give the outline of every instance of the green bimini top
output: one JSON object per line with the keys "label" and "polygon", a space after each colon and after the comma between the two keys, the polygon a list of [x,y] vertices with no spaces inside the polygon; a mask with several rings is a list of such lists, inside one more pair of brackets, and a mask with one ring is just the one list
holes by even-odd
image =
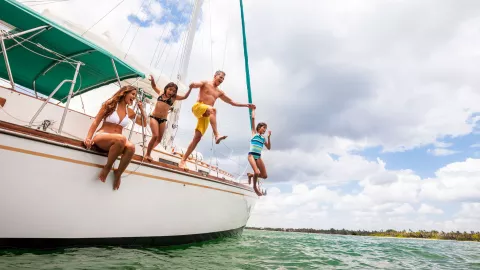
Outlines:
{"label": "green bimini top", "polygon": [[[86,39],[46,18],[33,10],[13,0],[0,0],[0,20],[15,28],[8,33],[13,34],[43,26],[49,26],[46,30],[35,31],[16,37],[15,40],[5,38],[5,44],[14,82],[22,86],[36,90],[39,94],[50,95],[61,81],[73,79],[76,67],[72,62],[79,61],[83,63],[74,88],[76,94],[84,93],[96,88],[115,82],[117,78],[112,63],[113,58],[119,76],[121,80],[138,77],[146,77],[143,73],[135,69],[109,52]],[[65,83],[52,98],[65,101],[71,87],[71,83]],[[0,77],[8,80],[8,74],[2,51],[0,55]],[[66,56],[69,61],[57,61],[62,58],[52,52]],[[42,46],[52,51],[43,50]],[[19,44],[26,39],[30,40]],[[50,57],[45,58],[39,54]]]}

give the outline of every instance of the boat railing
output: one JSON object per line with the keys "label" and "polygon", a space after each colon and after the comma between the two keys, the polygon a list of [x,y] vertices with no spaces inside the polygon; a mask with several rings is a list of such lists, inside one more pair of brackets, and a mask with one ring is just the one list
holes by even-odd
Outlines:
{"label": "boat railing", "polygon": [[[69,92],[67,96],[59,101],[64,102],[66,97],[66,103],[58,130],[58,134],[61,134],[70,104],[71,98],[82,93],[73,92],[80,69],[80,67],[86,65],[82,62],[72,58],[75,57],[94,52],[96,50],[89,50],[72,55],[65,56],[41,45],[36,45],[41,49],[48,52],[53,53],[61,59],[54,59],[55,61],[35,78],[33,82],[33,87],[35,92],[35,96],[39,97],[36,90],[36,82],[40,75],[44,75],[57,65],[65,61],[75,67],[75,72],[73,75],[73,79],[67,79],[60,82],[54,90],[46,99],[31,119],[28,126],[31,127],[36,119],[38,117],[45,107],[53,97],[66,82],[71,84]],[[25,42],[29,42],[32,37],[39,34],[44,31],[52,27],[47,25],[46,25],[15,33],[11,33],[1,29],[0,36],[0,42],[8,75],[12,91],[15,90],[15,85],[8,57],[8,50]],[[112,65],[118,84],[121,85],[122,77],[120,77],[116,67],[115,60],[111,58]],[[37,31],[36,33],[19,41],[14,38]],[[5,40],[12,40],[17,43],[7,48],[5,45]],[[47,57],[45,56],[37,53],[38,56]],[[130,137],[133,130],[133,126],[130,132]],[[103,85],[102,83],[97,86]]]}

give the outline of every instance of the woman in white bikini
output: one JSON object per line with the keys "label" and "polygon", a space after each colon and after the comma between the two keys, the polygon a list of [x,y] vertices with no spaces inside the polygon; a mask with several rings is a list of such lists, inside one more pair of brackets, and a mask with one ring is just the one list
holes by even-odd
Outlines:
{"label": "woman in white bikini", "polygon": [[149,161],[152,161],[151,152],[161,141],[163,136],[166,125],[167,119],[168,114],[176,100],[184,100],[189,96],[192,89],[190,88],[185,94],[185,96],[177,95],[178,87],[175,83],[171,82],[167,84],[164,88],[163,93],[156,85],[153,76],[150,75],[151,86],[155,92],[159,95],[154,109],[150,116],[150,125],[152,132],[152,136],[147,148],[146,154],[145,158]]}
{"label": "woman in white bikini", "polygon": [[[89,150],[93,144],[103,150],[108,151],[108,159],[98,177],[104,183],[114,163],[118,156],[122,155],[119,166],[114,172],[114,182],[113,189],[118,191],[121,181],[121,176],[124,171],[130,162],[135,152],[135,147],[122,133],[123,129],[130,123],[135,116],[135,112],[128,107],[136,99],[137,89],[132,86],[124,86],[119,89],[111,98],[104,102],[90,128],[84,143]],[[146,126],[146,116],[141,101],[138,105],[143,116],[143,124],[142,117],[137,117],[136,123],[140,125]],[[99,130],[95,133],[96,129],[103,120],[103,124]]]}

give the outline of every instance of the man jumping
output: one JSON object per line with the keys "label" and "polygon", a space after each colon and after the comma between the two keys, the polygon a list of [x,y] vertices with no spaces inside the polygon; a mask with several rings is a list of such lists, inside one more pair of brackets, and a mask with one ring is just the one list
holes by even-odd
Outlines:
{"label": "man jumping", "polygon": [[246,107],[254,109],[256,105],[250,104],[240,104],[233,101],[221,90],[217,87],[224,81],[225,76],[225,72],[219,70],[216,72],[212,81],[203,81],[196,83],[191,83],[189,88],[200,88],[200,89],[197,101],[192,107],[192,112],[198,120],[194,136],[179,164],[180,168],[187,169],[185,164],[188,157],[191,154],[206,131],[210,122],[215,137],[216,144],[219,144],[222,140],[227,138],[227,136],[221,136],[217,130],[216,115],[216,110],[214,107],[215,101],[219,98],[230,105],[238,107]]}

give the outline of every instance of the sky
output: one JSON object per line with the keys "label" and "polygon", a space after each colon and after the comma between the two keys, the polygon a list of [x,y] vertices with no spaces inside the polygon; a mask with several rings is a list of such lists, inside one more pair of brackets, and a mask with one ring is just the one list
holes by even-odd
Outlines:
{"label": "sky", "polygon": [[[479,139],[480,95],[480,1],[433,0],[413,1],[402,0],[334,1],[306,0],[302,1],[244,0],[244,5],[253,101],[257,108],[257,121],[265,121],[272,132],[272,149],[262,154],[269,176],[261,186],[269,191],[257,203],[248,224],[256,227],[335,228],[377,230],[386,229],[462,231],[478,230],[480,226],[480,143]],[[115,44],[145,66],[174,79],[179,68],[177,55],[188,25],[193,1],[167,0],[126,0],[90,30],[95,33],[108,35]],[[222,69],[227,73],[221,88],[233,99],[244,104],[247,98],[239,5],[237,0],[204,0],[189,64],[187,82],[211,79],[215,70]],[[219,132],[229,136],[225,142],[215,147],[215,155],[211,150],[211,127],[197,149],[208,159],[210,155],[223,168],[239,174],[245,169],[250,136],[248,109],[233,107],[220,101],[217,105]],[[40,13],[47,8],[88,28],[115,6],[117,2],[102,0],[72,0],[45,5],[28,3]],[[185,148],[193,134],[195,119],[190,110],[198,90],[193,90],[192,96],[183,102],[175,144]],[[101,104],[115,90],[107,89],[84,94],[86,113],[95,114]],[[72,105],[80,106],[77,99]]]}

